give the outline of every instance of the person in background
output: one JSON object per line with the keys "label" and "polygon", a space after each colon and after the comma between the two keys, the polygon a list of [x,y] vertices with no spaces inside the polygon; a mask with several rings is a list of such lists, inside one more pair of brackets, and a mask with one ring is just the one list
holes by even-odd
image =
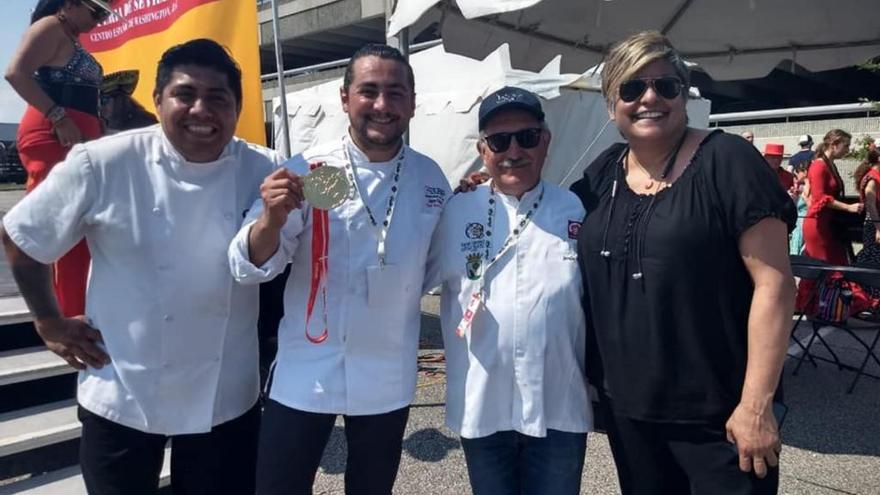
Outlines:
{"label": "person in background", "polygon": [[581,197],[587,213],[578,238],[578,253],[585,284],[584,306],[587,316],[587,376],[597,389],[623,495],[680,494],[769,494],[777,492],[781,443],[773,404],[788,344],[794,298],[794,285],[787,252],[787,228],[795,226],[795,206],[757,150],[738,136],[687,127],[686,104],[689,73],[682,57],[658,31],[635,34],[612,48],[604,63],[602,78],[608,112],[627,143],[614,144],[594,160],[572,190]]}
{"label": "person in background", "polygon": [[100,99],[101,105],[100,113],[105,129],[105,134],[114,134],[126,130],[149,126],[158,123],[156,117],[135,100],[132,95],[138,84],[139,70],[124,70],[105,75],[102,83]]}
{"label": "person in background", "polygon": [[794,197],[794,175],[786,170],[781,166],[784,154],[784,145],[772,143],[766,143],[763,154],[765,160],[777,176],[779,182],[785,191]]}
{"label": "person in background", "polygon": [[446,206],[431,243],[426,288],[442,283],[441,317],[447,366],[446,424],[460,436],[474,495],[575,495],[579,493],[588,432],[592,426],[592,410],[584,377],[585,339],[582,304],[583,287],[576,259],[575,240],[584,212],[580,200],[570,192],[540,179],[551,137],[538,96],[519,88],[505,87],[485,97],[480,106],[478,151],[492,181],[467,193],[455,195]]}
{"label": "person in background", "polygon": [[[95,58],[79,45],[78,38],[81,34],[89,32],[113,13],[107,0],[39,0],[32,14],[31,22],[14,54],[5,74],[6,80],[28,105],[19,125],[17,139],[18,151],[27,174],[26,191],[30,192],[45,179],[50,170],[63,159],[74,144],[99,137],[103,133],[99,115],[99,92],[102,79],[102,68]],[[90,259],[87,244],[83,241],[76,244],[54,264],[53,284],[62,312],[66,316],[82,315],[85,310],[85,289]]]}
{"label": "person in background", "polygon": [[[880,222],[880,152],[872,150],[867,153],[866,158],[855,171],[854,176],[866,214],[863,230],[863,246],[856,259],[856,263],[860,265],[880,265],[880,231],[877,227],[877,222]],[[869,291],[874,298],[880,296],[880,289],[869,287]]]}
{"label": "person in background", "polygon": [[807,176],[809,184],[809,206],[803,226],[806,255],[835,265],[849,265],[848,243],[832,225],[833,210],[852,213],[860,213],[863,207],[862,203],[849,204],[842,201],[845,194],[845,186],[834,160],[844,157],[848,153],[852,135],[840,129],[833,129],[827,133],[816,149],[816,158],[810,165]]}
{"label": "person in background", "polygon": [[793,171],[802,165],[806,165],[806,169],[813,160],[816,155],[812,149],[813,143],[814,145],[812,136],[807,134],[799,137],[798,142],[800,150],[791,156],[788,163],[792,171]]}
{"label": "person in background", "polygon": [[741,137],[751,144],[755,143],[754,142],[754,133],[750,130],[746,130],[741,133]]}
{"label": "person in background", "polygon": [[[260,182],[282,161],[274,151],[234,138],[242,100],[241,70],[223,47],[211,40],[199,39],[169,48],[159,61],[153,98],[162,125],[133,130],[75,146],[44,182],[3,216],[3,242],[15,280],[34,318],[35,329],[50,349],[80,371],[77,391],[78,417],[81,423],[80,462],[86,487],[90,495],[156,494],[166,444],[171,441],[171,488],[175,494],[253,494],[260,413],[257,334],[258,288],[238,285],[229,273],[226,251],[248,208],[258,196]],[[48,264],[84,236],[94,248],[86,316],[64,318],[50,287]]]}
{"label": "person in background", "polygon": [[807,170],[810,163],[801,162],[793,169],[794,179],[794,186],[793,191],[796,204],[798,217],[796,225],[790,236],[789,243],[789,255],[803,255],[804,248],[803,229],[803,222],[808,209],[808,201],[809,191],[807,177]]}

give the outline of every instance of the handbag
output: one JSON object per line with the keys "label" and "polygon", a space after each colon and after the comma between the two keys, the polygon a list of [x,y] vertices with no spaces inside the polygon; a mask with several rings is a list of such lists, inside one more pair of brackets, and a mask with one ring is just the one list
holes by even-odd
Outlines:
{"label": "handbag", "polygon": [[850,316],[850,312],[853,295],[853,289],[849,282],[838,276],[833,276],[825,279],[821,282],[818,291],[818,301],[816,315],[819,319],[834,323],[839,323],[844,321]]}

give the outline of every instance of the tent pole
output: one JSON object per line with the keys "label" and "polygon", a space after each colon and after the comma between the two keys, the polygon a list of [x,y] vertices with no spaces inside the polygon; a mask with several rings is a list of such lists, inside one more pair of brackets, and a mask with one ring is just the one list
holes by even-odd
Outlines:
{"label": "tent pole", "polygon": [[[276,60],[276,68],[278,92],[281,105],[282,141],[282,150],[284,158],[290,158],[290,145],[288,115],[286,99],[286,89],[284,83],[284,74],[282,50],[280,41],[279,18],[277,4],[276,0],[271,0],[272,10],[272,21],[274,45]],[[276,150],[278,149],[276,144]]]}
{"label": "tent pole", "polygon": [[[410,51],[409,32],[409,27],[403,29],[395,36],[388,36],[388,26],[396,4],[400,0],[385,0],[385,14],[386,36],[386,44],[399,50],[406,59],[409,60]],[[405,144],[409,145],[409,128],[403,135],[403,139]]]}

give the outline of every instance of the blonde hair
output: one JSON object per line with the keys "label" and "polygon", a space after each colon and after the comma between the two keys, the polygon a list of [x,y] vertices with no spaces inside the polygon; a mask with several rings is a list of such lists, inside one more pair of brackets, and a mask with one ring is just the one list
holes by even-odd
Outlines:
{"label": "blonde hair", "polygon": [[637,72],[647,65],[657,60],[665,60],[673,66],[677,75],[683,83],[683,91],[686,96],[690,83],[690,73],[681,56],[664,35],[657,31],[643,31],[627,38],[615,45],[609,53],[604,62],[602,73],[602,91],[608,105],[611,109],[618,97],[618,88],[621,83],[630,79]]}

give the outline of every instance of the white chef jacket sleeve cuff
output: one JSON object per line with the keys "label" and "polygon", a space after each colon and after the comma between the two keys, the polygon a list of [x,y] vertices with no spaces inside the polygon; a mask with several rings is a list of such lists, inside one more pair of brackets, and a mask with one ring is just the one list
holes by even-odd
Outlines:
{"label": "white chef jacket sleeve cuff", "polygon": [[249,260],[249,232],[255,220],[243,226],[230,244],[228,251],[228,256],[231,272],[236,281],[242,284],[258,284],[272,279],[284,270],[287,260],[281,245],[271,257],[262,265],[258,267]]}

